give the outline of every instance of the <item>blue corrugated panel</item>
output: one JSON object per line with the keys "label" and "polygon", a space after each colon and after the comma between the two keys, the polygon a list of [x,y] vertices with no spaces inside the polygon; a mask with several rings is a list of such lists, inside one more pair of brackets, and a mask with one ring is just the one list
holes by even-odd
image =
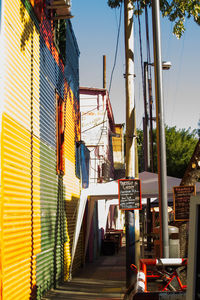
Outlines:
{"label": "blue corrugated panel", "polygon": [[55,103],[55,90],[49,82],[42,72],[40,72],[40,136],[42,141],[46,144],[52,146],[55,150],[56,148],[56,127],[55,120],[56,122],[55,116],[56,112]]}
{"label": "blue corrugated panel", "polygon": [[57,69],[56,76],[57,74],[56,83],[56,88],[61,97],[64,99],[64,75],[62,71],[57,64]]}
{"label": "blue corrugated panel", "polygon": [[79,52],[76,40],[73,33],[72,26],[70,20],[68,20],[66,24],[67,31],[66,38],[66,57],[65,72],[65,76],[77,100],[79,99]]}
{"label": "blue corrugated panel", "polygon": [[53,86],[56,86],[58,70],[58,66],[51,53],[47,47],[42,37],[40,37],[40,69],[43,74],[48,77],[49,82],[51,82]]}
{"label": "blue corrugated panel", "polygon": [[88,188],[89,184],[89,166],[90,156],[90,152],[87,147],[83,144],[81,142],[80,148],[81,164],[82,181],[82,187],[84,188]]}
{"label": "blue corrugated panel", "polygon": [[41,65],[41,71],[55,89],[57,89],[58,92],[63,99],[64,97],[64,75],[62,71],[61,66],[59,66],[53,57],[51,53],[45,43],[42,37],[40,39]]}
{"label": "blue corrugated panel", "polygon": [[76,143],[75,156],[75,161],[76,167],[75,165],[76,175],[79,179],[80,177],[80,144],[78,143]]}

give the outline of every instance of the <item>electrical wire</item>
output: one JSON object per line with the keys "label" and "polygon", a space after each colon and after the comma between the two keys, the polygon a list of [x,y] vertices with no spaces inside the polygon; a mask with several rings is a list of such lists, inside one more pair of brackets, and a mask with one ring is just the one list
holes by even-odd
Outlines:
{"label": "electrical wire", "polygon": [[119,38],[121,26],[122,12],[122,5],[120,5],[120,12],[119,23],[118,27],[117,40],[115,52],[114,62],[112,70],[111,75],[109,86],[109,93],[110,93],[112,82],[113,74],[115,69],[117,58],[118,48],[119,42]]}
{"label": "electrical wire", "polygon": [[[113,75],[116,64],[118,49],[119,41],[119,37],[121,25],[122,13],[122,3],[120,6],[120,12],[119,23],[118,27],[117,40],[115,52],[114,64],[112,69],[110,81],[109,88],[109,93],[110,93],[112,82]],[[103,119],[103,127],[101,131],[101,133],[99,139],[97,143],[94,147],[98,146],[102,137],[103,131],[104,130],[105,118],[107,110],[105,106],[105,109]],[[107,105],[107,100],[106,102],[106,107]],[[95,147],[93,150],[90,151],[94,151]]]}
{"label": "electrical wire", "polygon": [[[145,2],[145,17],[146,33],[146,37],[147,53],[147,62],[148,64],[151,63],[151,56],[150,47],[149,32],[149,26],[148,15],[148,11],[146,1]],[[150,77],[151,80],[151,67],[150,69],[150,73],[149,71]]]}
{"label": "electrical wire", "polygon": [[81,132],[84,133],[87,131],[99,126],[100,125],[106,122],[105,121],[105,120],[89,128],[84,130],[84,131]]}
{"label": "electrical wire", "polygon": [[[123,56],[124,52],[124,44],[122,45],[119,40],[119,48],[118,52],[119,54],[117,55],[120,55],[122,67],[125,68],[124,55]],[[115,15],[116,25],[118,29],[118,21],[119,23],[118,18],[116,13],[116,9],[115,11]]]}
{"label": "electrical wire", "polygon": [[[83,116],[95,110],[98,110],[97,107],[94,108],[81,114],[81,116]],[[100,105],[99,108],[103,106],[104,105]]]}
{"label": "electrical wire", "polygon": [[[99,145],[99,144],[102,137],[103,132],[104,128],[105,121],[106,111],[106,107],[105,109],[103,119],[103,123],[102,121],[103,125],[103,128],[101,129],[101,133],[98,141],[96,145],[93,146],[96,147]],[[95,148],[92,150],[90,151],[93,151],[95,150]]]}
{"label": "electrical wire", "polygon": [[137,0],[137,4],[138,16],[137,14],[138,19],[139,33],[140,50],[140,58],[141,68],[142,78],[143,94],[143,96],[145,92],[144,83],[145,85],[144,80],[144,74],[143,59],[142,41],[141,34],[141,25],[139,11],[139,5],[138,0]]}
{"label": "electrical wire", "polygon": [[[108,96],[110,93],[112,82],[112,80],[114,72],[116,65],[117,57],[119,42],[119,38],[121,26],[122,12],[122,3],[120,6],[120,14],[118,28],[117,39],[115,53],[114,62],[111,74],[109,86],[108,95],[105,96],[109,97]],[[104,126],[106,121],[105,120],[107,110],[107,97],[106,99],[106,105],[103,117],[103,120],[101,124],[102,124],[103,124],[103,128],[101,129],[101,133],[98,141],[96,145],[94,145],[94,148],[89,152],[95,151],[96,148],[99,144],[102,137],[103,131],[105,127]],[[101,125],[99,124],[95,126],[91,128],[89,129],[91,129],[99,125]],[[85,131],[87,131],[86,129]],[[96,171],[95,169],[94,171]]]}

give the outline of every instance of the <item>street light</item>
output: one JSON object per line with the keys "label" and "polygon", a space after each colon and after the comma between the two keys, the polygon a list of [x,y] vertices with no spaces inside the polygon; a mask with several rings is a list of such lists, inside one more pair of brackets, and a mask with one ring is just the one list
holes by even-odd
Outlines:
{"label": "street light", "polygon": [[[151,172],[154,172],[153,159],[153,127],[152,106],[152,88],[151,81],[148,77],[148,66],[154,66],[154,63],[152,63],[144,62],[144,114],[145,116],[143,120],[143,124],[144,144],[144,170],[147,171],[151,170]],[[147,213],[147,250],[151,252],[151,235],[150,237],[151,229],[151,209],[150,198],[147,198],[146,215]],[[169,70],[171,67],[171,62],[167,61],[163,61],[162,64],[162,69],[165,70]],[[149,143],[149,128],[150,130],[150,146]],[[149,102],[149,114],[148,113],[148,102]],[[148,98],[149,101],[146,99]]]}
{"label": "street light", "polygon": [[157,144],[158,154],[157,158],[158,164],[158,172],[159,194],[159,207],[160,211],[159,215],[160,219],[160,233],[161,249],[161,253],[162,257],[167,258],[169,257],[169,245],[168,222],[168,210],[167,187],[167,177],[166,154],[165,134],[164,119],[164,108],[163,97],[162,76],[161,45],[160,12],[160,4],[159,0],[152,0],[152,17],[153,37],[154,59],[155,67],[154,71],[155,83],[156,112],[157,134]]}
{"label": "street light", "polygon": [[[171,67],[171,62],[169,61],[163,61],[162,64],[162,69],[165,70],[169,70]],[[154,63],[148,63],[148,65],[154,66]]]}
{"label": "street light", "polygon": [[[148,172],[151,168],[151,172],[154,172],[153,163],[153,139],[152,141],[153,133],[153,127],[152,120],[153,122],[152,113],[152,88],[150,80],[148,78],[148,65],[150,66],[154,66],[154,63],[152,63],[144,62],[144,116],[143,124],[144,140],[144,170]],[[162,69],[164,70],[168,70],[172,67],[170,66],[172,65],[170,61],[163,61],[162,64]],[[151,145],[151,151],[149,151],[149,125],[150,125],[150,135]],[[149,102],[149,114],[148,113],[148,102]],[[150,119],[150,123],[148,122]],[[148,95],[149,97],[146,96]],[[148,99],[149,101],[146,100]],[[151,160],[150,158],[151,155]]]}

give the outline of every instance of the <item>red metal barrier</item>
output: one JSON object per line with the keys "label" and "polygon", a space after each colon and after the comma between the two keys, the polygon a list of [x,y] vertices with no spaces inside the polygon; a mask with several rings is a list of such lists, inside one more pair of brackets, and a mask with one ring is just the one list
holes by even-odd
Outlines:
{"label": "red metal barrier", "polygon": [[[183,266],[187,266],[187,259],[175,258],[164,258],[160,259],[141,259],[140,262],[140,270],[138,271],[136,266],[135,265],[131,265],[132,270],[137,273],[137,292],[148,292],[147,287],[147,281],[148,279],[155,280],[159,280],[163,282],[163,286],[160,289],[162,292],[171,290],[176,291],[185,291],[187,287],[186,285],[182,284],[182,282],[178,273],[178,268]],[[173,288],[175,287],[171,284],[174,279],[176,279],[178,284],[178,288]],[[156,267],[152,270],[148,270],[148,266],[154,266]],[[171,272],[167,270],[166,271],[166,267],[171,267],[172,271]]]}

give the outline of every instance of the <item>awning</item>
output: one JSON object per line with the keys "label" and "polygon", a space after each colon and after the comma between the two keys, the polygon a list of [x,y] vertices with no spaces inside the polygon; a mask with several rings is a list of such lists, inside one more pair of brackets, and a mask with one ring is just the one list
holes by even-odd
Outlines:
{"label": "awning", "polygon": [[[91,185],[89,187],[87,191],[88,195],[94,200],[107,199],[113,199],[118,198],[118,181],[116,180],[117,181],[113,181],[105,183],[99,183]],[[141,188],[142,198],[156,198],[159,196],[158,185],[158,174],[149,172],[143,172],[139,174],[139,178],[141,179]],[[181,181],[181,179],[173,177],[167,176],[167,190],[168,198],[172,198],[173,196],[173,187],[175,186],[179,186]],[[198,195],[200,192],[200,183],[196,183],[196,191]]]}
{"label": "awning", "polygon": [[[74,234],[72,253],[72,265],[73,261],[77,244],[81,226],[84,212],[86,203],[88,199],[93,202],[96,200],[100,200],[105,199],[105,200],[118,199],[118,180],[105,183],[90,184],[89,188],[82,190],[80,200],[76,224],[76,228]],[[138,175],[141,180],[141,188],[142,198],[158,198],[159,195],[158,190],[158,174],[153,173],[149,172],[143,172]],[[180,186],[181,179],[173,177],[167,176],[167,189],[168,199],[173,199],[173,186]],[[196,194],[200,194],[200,183],[196,183]],[[93,206],[91,202],[90,217],[88,221],[91,224],[91,214],[93,210]],[[89,234],[90,225],[87,230],[88,230],[87,235]]]}

